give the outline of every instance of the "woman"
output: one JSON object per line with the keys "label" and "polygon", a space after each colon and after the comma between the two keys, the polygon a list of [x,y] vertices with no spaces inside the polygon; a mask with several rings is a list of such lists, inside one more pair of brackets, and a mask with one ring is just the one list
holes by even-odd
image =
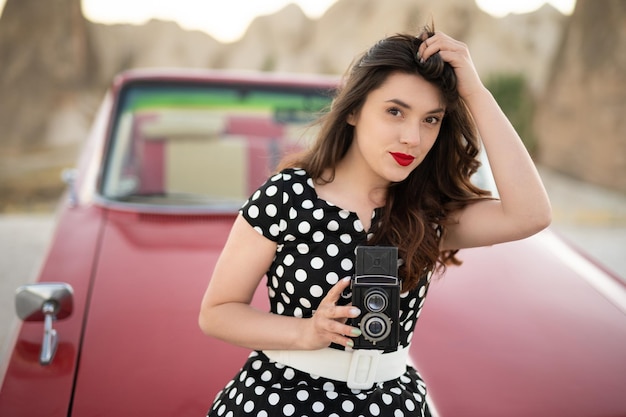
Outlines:
{"label": "woman", "polygon": [[[323,118],[317,142],[307,151],[287,163],[246,202],[234,224],[202,302],[199,324],[206,334],[255,350],[241,370],[217,397],[208,415],[214,416],[231,415],[428,415],[425,385],[416,370],[406,365],[406,355],[432,272],[447,263],[458,263],[454,255],[459,249],[494,244],[524,238],[544,229],[550,222],[550,204],[538,174],[520,138],[478,76],[466,46],[444,34],[426,29],[420,36],[396,35],[379,41],[353,65],[328,114]],[[377,358],[362,356],[362,349],[351,349],[362,331],[350,323],[362,313],[350,304],[349,291],[356,245],[397,246],[401,283],[399,347],[387,350]],[[497,200],[470,183],[469,177],[478,167],[479,134],[487,153],[499,193]],[[263,275],[267,274],[271,313],[257,311],[248,305]]]}

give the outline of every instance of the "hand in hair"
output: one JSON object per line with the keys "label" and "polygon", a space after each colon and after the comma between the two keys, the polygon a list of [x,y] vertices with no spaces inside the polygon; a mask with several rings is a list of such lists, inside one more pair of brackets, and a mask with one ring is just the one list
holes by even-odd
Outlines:
{"label": "hand in hair", "polygon": [[441,32],[430,33],[430,37],[427,32],[420,36],[422,40],[419,50],[420,62],[426,62],[434,56],[438,54],[443,61],[448,63],[454,68],[457,78],[457,86],[458,92],[461,97],[466,98],[476,92],[484,89],[484,88],[470,55],[467,45]]}

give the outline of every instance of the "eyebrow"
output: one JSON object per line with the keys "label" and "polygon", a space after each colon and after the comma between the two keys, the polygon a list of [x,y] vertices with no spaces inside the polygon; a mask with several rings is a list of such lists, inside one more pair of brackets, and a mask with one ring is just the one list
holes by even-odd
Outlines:
{"label": "eyebrow", "polygon": [[[412,109],[411,105],[399,99],[394,98],[392,99],[386,100],[387,103],[393,103],[399,106],[403,107],[407,109]],[[432,114],[445,113],[445,108],[436,108],[426,113],[428,114]]]}

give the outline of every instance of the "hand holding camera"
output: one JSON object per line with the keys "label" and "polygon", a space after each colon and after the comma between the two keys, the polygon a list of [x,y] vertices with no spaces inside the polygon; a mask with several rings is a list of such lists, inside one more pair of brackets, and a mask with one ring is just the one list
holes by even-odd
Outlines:
{"label": "hand holding camera", "polygon": [[[303,333],[307,336],[300,341],[302,349],[320,349],[326,347],[332,343],[357,349],[396,350],[399,342],[399,328],[398,319],[399,315],[400,283],[397,277],[398,248],[382,246],[359,246],[356,250],[355,274],[353,278],[339,281],[327,294],[321,302],[312,318],[307,321],[308,329]],[[352,306],[342,306],[336,305],[343,291],[349,287],[352,291]]]}
{"label": "hand holding camera", "polygon": [[354,340],[354,349],[361,349],[396,350],[399,342],[399,323],[400,283],[397,272],[398,264],[398,253],[396,247],[376,246],[359,246],[356,250],[356,257],[355,274],[352,284],[352,305],[360,309],[361,315],[351,322],[361,330],[361,335]]}
{"label": "hand holding camera", "polygon": [[356,308],[352,306],[343,306],[337,305],[343,291],[347,289],[351,283],[351,279],[347,278],[341,280],[332,287],[320,303],[313,316],[309,319],[305,321],[306,325],[306,329],[302,332],[303,337],[298,342],[298,349],[313,350],[327,347],[332,343],[344,346],[351,347],[355,344],[352,339],[360,335],[360,330],[347,323],[351,319],[360,316],[360,311]]}

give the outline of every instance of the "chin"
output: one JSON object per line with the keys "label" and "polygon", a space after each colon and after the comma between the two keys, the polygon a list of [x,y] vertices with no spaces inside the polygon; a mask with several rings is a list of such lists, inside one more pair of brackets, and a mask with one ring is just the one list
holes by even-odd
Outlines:
{"label": "chin", "polygon": [[384,178],[391,183],[398,183],[403,181],[408,178],[408,177],[413,170],[407,167],[400,170],[393,170],[392,172],[388,172],[382,177]]}

